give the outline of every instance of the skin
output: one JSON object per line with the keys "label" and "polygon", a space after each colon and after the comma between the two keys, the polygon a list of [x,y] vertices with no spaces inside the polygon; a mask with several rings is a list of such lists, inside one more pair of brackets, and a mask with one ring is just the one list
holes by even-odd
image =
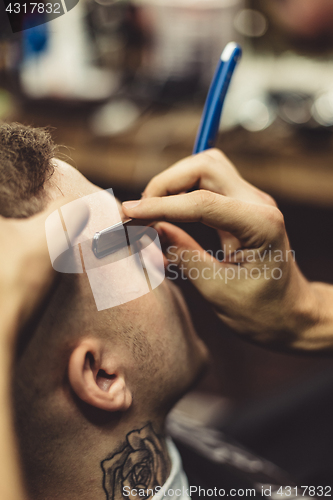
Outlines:
{"label": "skin", "polygon": [[[0,332],[0,437],[1,444],[0,457],[0,496],[9,500],[18,500],[26,498],[22,483],[13,425],[12,408],[10,389],[10,377],[17,334],[24,325],[35,312],[38,305],[42,298],[48,291],[54,278],[54,273],[51,267],[46,243],[44,226],[47,216],[63,204],[70,202],[72,198],[64,198],[50,204],[46,211],[28,220],[11,220],[0,217],[0,235],[2,243],[0,251],[1,262],[6,262],[6,266],[1,266],[0,277],[0,313],[1,317]],[[89,214],[86,210],[76,221],[76,229],[78,233],[88,220]],[[31,238],[32,233],[35,237]]]}
{"label": "skin", "polygon": [[[218,230],[222,244],[226,250],[226,256],[223,262],[211,257],[185,232],[167,222],[156,225],[164,246],[166,256],[172,259],[203,295],[214,307],[219,317],[248,340],[282,351],[333,351],[333,314],[332,310],[333,286],[321,283],[309,283],[301,273],[290,251],[289,241],[285,229],[283,216],[271,197],[247,183],[219,150],[210,150],[181,161],[154,178],[145,189],[142,200],[123,203],[123,210],[127,216],[162,221],[201,222]],[[198,185],[198,190],[184,194],[184,191]]]}
{"label": "skin", "polygon": [[[164,280],[162,284],[151,292],[128,303],[118,306],[118,313],[128,320],[134,323],[140,319],[140,323],[146,334],[146,338],[151,345],[154,356],[161,351],[168,354],[163,367],[167,374],[172,369],[176,384],[182,376],[186,387],[189,384],[202,364],[207,355],[206,347],[197,336],[190,319],[184,300],[177,287],[168,280]],[[50,185],[44,186],[53,200],[58,199],[63,195],[67,197],[79,198],[102,190],[87,180],[82,174],[65,162],[56,159],[57,168],[54,175],[50,180]],[[84,276],[80,285],[84,299],[91,304],[91,296],[90,287],[85,276]],[[98,312],[98,316],[107,324],[112,310]],[[117,202],[120,214],[124,218],[120,203]],[[174,368],[179,364],[183,364],[178,369]]]}
{"label": "skin", "polygon": [[[139,204],[124,204],[124,211],[127,216],[176,221],[200,221],[218,230],[222,244],[228,247],[227,258],[222,263],[210,258],[197,243],[183,231],[168,223],[157,224],[167,257],[171,255],[170,244],[179,266],[183,265],[185,274],[191,279],[190,270],[196,268],[201,272],[205,266],[205,278],[192,280],[202,295],[212,303],[219,316],[247,339],[278,349],[314,351],[331,350],[333,342],[331,333],[333,321],[330,304],[333,286],[317,283],[309,283],[302,275],[293,259],[278,261],[273,265],[281,271],[281,279],[267,279],[263,270],[270,262],[266,254],[267,250],[286,252],[290,250],[282,216],[273,199],[244,181],[230,162],[216,149],[184,160],[158,176],[149,183]],[[189,325],[186,310],[180,298],[167,281],[152,293],[118,307],[128,322],[137,323],[138,315],[152,354],[148,364],[138,362],[120,342],[111,347],[122,361],[127,372],[132,374],[128,381],[137,402],[117,425],[117,436],[123,435],[123,442],[111,434],[99,441],[99,430],[82,432],[81,439],[75,441],[75,451],[81,456],[82,490],[77,493],[83,499],[89,485],[89,494],[100,495],[100,462],[113,457],[110,451],[118,449],[132,431],[144,428],[153,415],[154,433],[163,432],[163,422],[167,407],[153,411],[165,380],[164,392],[169,387],[168,404],[187,388],[202,366],[205,355],[205,349]],[[84,196],[99,190],[70,167],[59,162],[57,172],[47,187],[50,198],[61,199],[63,195]],[[237,278],[226,281],[226,272],[236,266],[248,270],[257,269],[261,276],[249,279]],[[77,423],[77,411],[68,399],[66,388],[62,387],[55,401]],[[83,275],[80,284],[81,299],[89,312],[94,305],[86,279]],[[151,370],[155,372],[154,383],[148,392],[142,382]],[[108,324],[108,310],[100,313],[102,327]],[[64,452],[62,459],[66,470],[70,470],[71,461]],[[39,362],[43,372],[47,373],[48,359]],[[67,477],[64,473],[64,492],[60,492],[62,498],[66,498]],[[197,184],[200,190],[186,194],[182,193]],[[87,469],[94,478],[93,484],[85,478]],[[22,370],[29,386],[28,369]],[[222,272],[216,277],[214,265]],[[83,457],[88,444],[90,453]],[[42,340],[36,335],[36,343]],[[15,331],[15,322],[10,327]],[[160,322],[165,327],[158,329]],[[186,260],[182,253],[186,249]]]}
{"label": "skin", "polygon": [[[153,354],[151,361],[162,351],[166,354],[171,348],[171,355],[162,358],[153,369],[158,369],[163,378],[157,379],[157,389],[139,393],[148,405],[134,404],[129,412],[116,422],[117,436],[98,427],[90,429],[77,407],[72,405],[68,388],[61,386],[49,402],[58,406],[67,419],[62,433],[71,432],[71,424],[80,428],[78,417],[83,418],[84,426],[72,442],[77,456],[80,460],[75,469],[83,473],[76,478],[83,489],[73,483],[70,448],[61,453],[63,490],[40,493],[39,498],[105,498],[101,483],[101,465],[108,463],[128,444],[128,437],[132,431],[137,433],[151,425],[157,437],[163,430],[165,408],[151,411],[161,391],[160,382],[169,373],[172,397],[176,397],[174,384],[177,380],[177,389],[180,393],[200,370],[207,352],[189,325],[186,310],[178,293],[167,284],[147,296],[119,307],[119,311],[135,321],[140,314]],[[156,220],[201,221],[217,229],[223,243],[229,246],[230,254],[225,262],[219,263],[207,258],[204,267],[221,266],[222,274],[236,263],[245,268],[262,267],[266,264],[265,257],[249,264],[244,256],[252,249],[260,255],[269,247],[285,251],[289,246],[282,215],[271,198],[244,181],[233,167],[219,151],[213,150],[185,160],[153,179],[146,189],[143,200],[134,208],[127,204],[124,209],[125,215],[142,216]],[[284,278],[278,281],[272,280],[232,281],[227,284],[215,279],[195,280],[194,284],[213,305],[220,316],[248,339],[281,348],[311,350],[331,349],[333,319],[330,310],[332,287],[324,284],[308,283],[299,271],[294,261],[279,263]],[[9,374],[17,331],[32,315],[54,276],[49,262],[44,235],[44,218],[58,206],[50,205],[48,212],[26,221],[11,221],[0,218],[1,250],[2,261],[8,263],[1,271],[1,331],[0,395],[2,403],[0,414],[0,428],[2,447],[0,457],[2,479],[1,484],[1,497],[16,500],[26,497],[20,482],[20,472],[15,447],[9,391]],[[77,197],[92,193],[97,189],[69,166],[59,163],[59,168],[47,187],[50,198],[60,205],[68,201],[63,194]],[[196,251],[204,258],[204,253],[194,240],[178,228],[168,223],[159,223],[157,227],[162,239],[167,256],[170,244],[176,247],[179,265],[184,264],[185,273],[202,264],[187,258]],[[134,375],[129,385],[136,391],[136,380],[141,378],[144,367],[119,344],[112,347]],[[83,276],[80,285],[81,300],[88,315],[94,304],[87,284]],[[40,362],[42,388],[50,367],[48,360],[37,354],[29,368]],[[161,317],[172,324],[163,332],[155,329]],[[27,391],[33,380],[29,380],[29,372],[23,364],[22,379],[26,379]],[[198,184],[198,192],[177,195]],[[105,311],[100,315],[102,328],[109,312]],[[180,255],[182,250],[187,250],[186,261]],[[149,408],[149,418],[153,417],[153,425],[147,422]],[[157,449],[164,446],[163,435]],[[177,304],[177,316],[171,319]],[[181,360],[191,364],[183,368]],[[236,254],[240,247],[245,254]],[[36,334],[36,343],[43,339]],[[59,478],[55,477],[56,484],[59,488]],[[177,371],[177,377],[172,373],[170,369]],[[33,233],[35,238],[27,238]],[[39,272],[30,272],[34,268]]]}
{"label": "skin", "polygon": [[[97,311],[87,275],[67,275],[54,291],[44,309],[37,328],[23,355],[15,365],[14,391],[17,426],[29,495],[34,500],[78,498],[82,500],[94,498],[104,500],[105,494],[102,485],[101,462],[125,446],[127,437],[132,432],[150,425],[161,441],[159,446],[163,452],[163,469],[158,476],[165,479],[169,475],[170,463],[164,439],[164,421],[169,410],[199,376],[207,362],[207,349],[196,334],[183,298],[177,288],[168,280],[146,295],[111,309]],[[74,199],[102,191],[69,165],[57,159],[55,173],[44,187],[50,203],[60,203],[68,197]],[[55,455],[39,458],[38,440],[29,437],[29,432],[35,421],[37,426],[31,435],[49,440],[51,449],[54,441],[57,451]],[[75,280],[75,297],[72,313],[66,312],[66,284]],[[34,392],[46,395],[40,401],[43,425],[35,419]],[[115,415],[103,425],[98,424],[101,409]],[[85,365],[85,349],[94,355],[94,364],[90,367]],[[36,464],[25,451],[35,448]],[[33,479],[37,475],[42,473],[46,486]],[[69,362],[64,352],[75,352]],[[59,334],[65,339],[63,344],[59,339]],[[76,330],[79,337],[71,336]],[[73,463],[75,463],[75,476],[73,476]],[[52,416],[49,426],[49,410]],[[137,280],[133,274],[133,284]],[[57,439],[60,431],[62,439]]]}

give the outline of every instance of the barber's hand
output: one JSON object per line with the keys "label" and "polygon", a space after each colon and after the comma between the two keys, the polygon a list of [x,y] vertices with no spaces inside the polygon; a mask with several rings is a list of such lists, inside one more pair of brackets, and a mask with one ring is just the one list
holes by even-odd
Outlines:
{"label": "barber's hand", "polygon": [[[159,223],[156,227],[170,263],[176,263],[180,272],[188,278],[214,307],[221,318],[237,331],[248,334],[251,340],[281,348],[292,347],[307,348],[300,339],[300,333],[311,320],[308,307],[312,294],[309,284],[299,271],[293,257],[285,229],[283,217],[272,198],[246,182],[220,151],[210,150],[181,161],[154,178],[145,189],[142,200],[134,207],[134,202],[123,203],[123,209],[127,217],[184,222],[199,221],[218,230],[226,257],[222,262],[203,250],[193,238],[179,228],[166,222]],[[198,186],[198,190],[184,194],[187,189]]]}
{"label": "barber's hand", "polygon": [[[0,303],[2,326],[7,326],[6,332],[2,331],[2,335],[10,335],[14,338],[15,331],[23,325],[31,316],[51,284],[55,274],[52,268],[46,240],[45,227],[45,220],[51,213],[73,199],[61,198],[51,204],[45,211],[27,219],[12,219],[0,217]],[[78,235],[86,224],[89,217],[89,211],[86,205],[82,203],[82,209],[72,213],[72,219]],[[53,235],[57,240],[57,234]]]}

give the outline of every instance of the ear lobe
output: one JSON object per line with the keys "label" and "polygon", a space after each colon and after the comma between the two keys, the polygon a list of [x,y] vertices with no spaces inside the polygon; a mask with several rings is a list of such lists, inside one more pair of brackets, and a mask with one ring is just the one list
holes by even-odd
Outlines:
{"label": "ear lobe", "polygon": [[70,356],[68,370],[69,381],[72,388],[79,398],[87,403],[100,409],[112,412],[117,411],[125,411],[131,406],[132,400],[132,395],[126,383],[122,367],[118,365],[116,354],[113,355],[106,352],[101,343],[96,339],[85,339],[76,347]]}

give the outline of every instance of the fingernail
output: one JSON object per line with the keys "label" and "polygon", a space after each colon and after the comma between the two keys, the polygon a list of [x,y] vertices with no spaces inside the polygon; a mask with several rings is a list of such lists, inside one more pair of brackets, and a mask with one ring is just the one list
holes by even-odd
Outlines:
{"label": "fingernail", "polygon": [[137,200],[133,201],[129,201],[123,202],[122,206],[123,205],[126,208],[131,209],[137,207],[141,202],[141,200]]}

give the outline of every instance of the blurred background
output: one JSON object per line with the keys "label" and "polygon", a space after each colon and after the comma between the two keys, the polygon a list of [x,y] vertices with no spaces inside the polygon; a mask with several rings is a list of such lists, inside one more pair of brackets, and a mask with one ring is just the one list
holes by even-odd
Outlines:
{"label": "blurred background", "polygon": [[[152,176],[191,153],[209,83],[223,47],[232,39],[242,44],[244,53],[227,98],[217,146],[229,156],[246,179],[275,197],[285,217],[288,233],[300,267],[308,279],[333,282],[332,248],[333,168],[333,2],[328,0],[82,0],[72,10],[62,1],[65,15],[28,30],[30,20],[20,14],[13,34],[5,9],[6,4],[0,0],[0,121],[15,121],[36,126],[51,126],[54,139],[62,147],[62,157],[74,165],[92,181],[104,188],[112,187],[120,200],[136,199]],[[199,387],[179,404],[176,411],[193,416],[202,423],[222,429],[245,446],[280,465],[303,485],[324,485],[332,483],[333,362],[331,357],[277,354],[243,342],[217,321],[209,308],[186,282],[182,282],[197,328],[213,351],[212,368]],[[195,225],[187,225],[186,229],[207,249],[215,249],[217,243],[213,230]]]}

